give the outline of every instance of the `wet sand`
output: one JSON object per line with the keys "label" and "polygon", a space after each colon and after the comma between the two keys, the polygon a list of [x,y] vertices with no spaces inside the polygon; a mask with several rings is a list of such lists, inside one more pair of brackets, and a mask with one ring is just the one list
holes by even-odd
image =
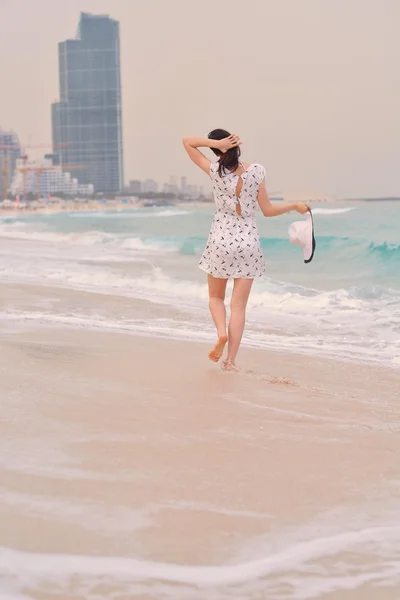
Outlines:
{"label": "wet sand", "polygon": [[0,338],[2,416],[0,427],[0,582],[9,595],[0,598],[31,598],[44,600],[192,598],[323,598],[327,600],[394,600],[400,598],[399,457],[400,406],[399,401],[399,371],[243,348],[241,355],[242,374],[226,374],[207,360],[208,345],[115,334],[50,328],[3,334]]}

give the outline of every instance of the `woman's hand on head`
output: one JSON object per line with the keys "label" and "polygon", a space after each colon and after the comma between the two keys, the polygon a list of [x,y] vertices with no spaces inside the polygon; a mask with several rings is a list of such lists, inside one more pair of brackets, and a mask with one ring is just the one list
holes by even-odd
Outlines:
{"label": "woman's hand on head", "polygon": [[242,144],[242,143],[239,136],[235,134],[233,134],[228,137],[221,140],[216,140],[215,143],[215,147],[219,149],[223,153],[227,152],[230,149],[238,146]]}
{"label": "woman's hand on head", "polygon": [[306,203],[300,202],[295,204],[295,209],[298,213],[303,215],[303,214],[307,213],[310,209],[310,208]]}

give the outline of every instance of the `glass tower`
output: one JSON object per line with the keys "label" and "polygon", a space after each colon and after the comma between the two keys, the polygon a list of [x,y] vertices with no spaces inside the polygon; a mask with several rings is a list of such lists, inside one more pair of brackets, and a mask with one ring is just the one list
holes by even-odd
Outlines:
{"label": "glass tower", "polygon": [[84,184],[93,184],[96,192],[115,193],[123,188],[123,155],[119,23],[108,16],[81,13],[80,21],[76,39],[59,42],[59,75],[60,101],[52,104],[52,119],[53,153],[57,155],[60,163]]}

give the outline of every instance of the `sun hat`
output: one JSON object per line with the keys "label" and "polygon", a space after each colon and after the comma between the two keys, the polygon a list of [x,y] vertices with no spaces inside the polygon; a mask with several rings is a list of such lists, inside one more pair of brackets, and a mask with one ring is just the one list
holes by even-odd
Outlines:
{"label": "sun hat", "polygon": [[290,242],[295,245],[303,247],[304,262],[309,263],[312,261],[316,246],[314,234],[314,224],[311,209],[309,209],[306,220],[294,222],[290,225],[288,230]]}

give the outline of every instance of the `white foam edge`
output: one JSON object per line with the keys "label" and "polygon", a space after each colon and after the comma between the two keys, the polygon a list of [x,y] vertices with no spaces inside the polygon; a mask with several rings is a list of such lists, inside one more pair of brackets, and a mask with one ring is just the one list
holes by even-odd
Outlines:
{"label": "white foam edge", "polygon": [[359,207],[343,207],[341,208],[312,208],[312,211],[313,215],[329,215],[342,214],[350,212],[357,209]]}
{"label": "white foam edge", "polygon": [[121,219],[151,218],[184,216],[192,214],[192,212],[184,209],[175,208],[156,210],[152,213],[150,209],[143,208],[145,209],[125,209],[118,211],[93,211],[75,212],[67,213],[69,217],[76,218],[92,218]]}
{"label": "white foam edge", "polygon": [[[23,331],[30,327],[34,329],[39,322],[41,327],[47,327],[52,328],[61,326],[77,330],[81,329],[97,331],[106,331],[155,338],[202,342],[208,342],[213,331],[212,326],[208,327],[201,323],[199,327],[194,328],[193,323],[163,319],[116,321],[99,316],[92,318],[82,315],[47,314],[39,312],[7,311],[0,311],[0,331]],[[249,329],[242,343],[246,347],[271,350],[313,356],[321,354],[321,344],[319,339],[312,340],[305,336],[284,337],[273,333],[264,333]],[[381,353],[377,355],[374,348],[364,348],[332,340],[329,344],[325,339],[323,347],[323,355],[328,358],[335,359],[340,355],[340,360],[366,364],[383,365],[387,367],[397,369],[400,364],[398,356]]]}
{"label": "white foam edge", "polygon": [[123,557],[100,557],[77,555],[28,553],[3,547],[0,548],[0,574],[30,575],[42,580],[46,578],[61,577],[67,578],[79,575],[104,579],[117,577],[126,581],[162,581],[174,584],[182,584],[206,588],[209,587],[239,585],[281,572],[287,572],[310,561],[333,556],[348,549],[360,546],[365,550],[365,544],[378,545],[380,541],[387,546],[388,541],[400,543],[400,526],[374,527],[356,531],[349,531],[296,544],[274,554],[247,563],[216,566],[193,566],[146,561]]}

